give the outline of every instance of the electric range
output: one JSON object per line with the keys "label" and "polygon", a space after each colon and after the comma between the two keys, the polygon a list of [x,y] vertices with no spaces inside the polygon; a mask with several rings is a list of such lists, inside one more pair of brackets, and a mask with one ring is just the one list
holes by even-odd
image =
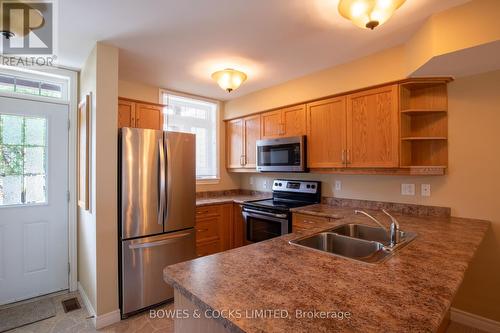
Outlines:
{"label": "electric range", "polygon": [[317,181],[288,180],[284,179],[277,179],[273,181],[272,189],[273,191],[272,199],[260,200],[245,202],[242,206],[242,211],[245,228],[245,238],[247,242],[258,242],[283,235],[292,232],[292,216],[291,209],[321,202],[321,182]]}

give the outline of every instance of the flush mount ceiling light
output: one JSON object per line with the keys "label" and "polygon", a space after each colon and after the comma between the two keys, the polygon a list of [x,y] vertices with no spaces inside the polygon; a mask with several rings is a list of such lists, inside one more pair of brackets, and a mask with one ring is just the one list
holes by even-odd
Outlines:
{"label": "flush mount ceiling light", "polygon": [[376,27],[386,22],[405,1],[406,0],[340,0],[338,7],[339,13],[344,17],[352,21],[356,25],[362,28],[368,28],[372,30]]}
{"label": "flush mount ceiling light", "polygon": [[222,89],[230,93],[232,91],[236,89],[246,80],[247,76],[245,73],[229,68],[214,72],[211,76],[218,84]]}

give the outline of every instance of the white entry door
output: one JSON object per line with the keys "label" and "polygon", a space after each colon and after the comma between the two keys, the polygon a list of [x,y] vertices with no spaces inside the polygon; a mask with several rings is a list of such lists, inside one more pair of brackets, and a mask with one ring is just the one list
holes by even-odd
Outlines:
{"label": "white entry door", "polygon": [[64,105],[13,98],[0,97],[0,305],[63,290],[68,288],[68,203],[67,199],[68,179],[68,106]]}

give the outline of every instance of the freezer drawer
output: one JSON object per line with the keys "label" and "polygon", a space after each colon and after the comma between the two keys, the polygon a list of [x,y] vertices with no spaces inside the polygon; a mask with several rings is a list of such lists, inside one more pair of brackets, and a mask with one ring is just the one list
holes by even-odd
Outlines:
{"label": "freezer drawer", "polygon": [[122,316],[149,306],[171,299],[174,295],[173,290],[163,279],[163,270],[166,266],[195,258],[195,233],[194,228],[182,231],[176,232],[150,237],[135,239],[134,240],[122,241],[122,255],[121,286],[122,302],[121,306]]}

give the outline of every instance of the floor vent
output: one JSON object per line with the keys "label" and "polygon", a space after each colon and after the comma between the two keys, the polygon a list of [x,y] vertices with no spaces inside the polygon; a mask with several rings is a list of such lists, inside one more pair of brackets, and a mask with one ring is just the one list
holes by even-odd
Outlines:
{"label": "floor vent", "polygon": [[69,298],[71,299],[67,299],[61,302],[65,313],[76,310],[81,308],[81,307],[77,299],[78,298]]}

